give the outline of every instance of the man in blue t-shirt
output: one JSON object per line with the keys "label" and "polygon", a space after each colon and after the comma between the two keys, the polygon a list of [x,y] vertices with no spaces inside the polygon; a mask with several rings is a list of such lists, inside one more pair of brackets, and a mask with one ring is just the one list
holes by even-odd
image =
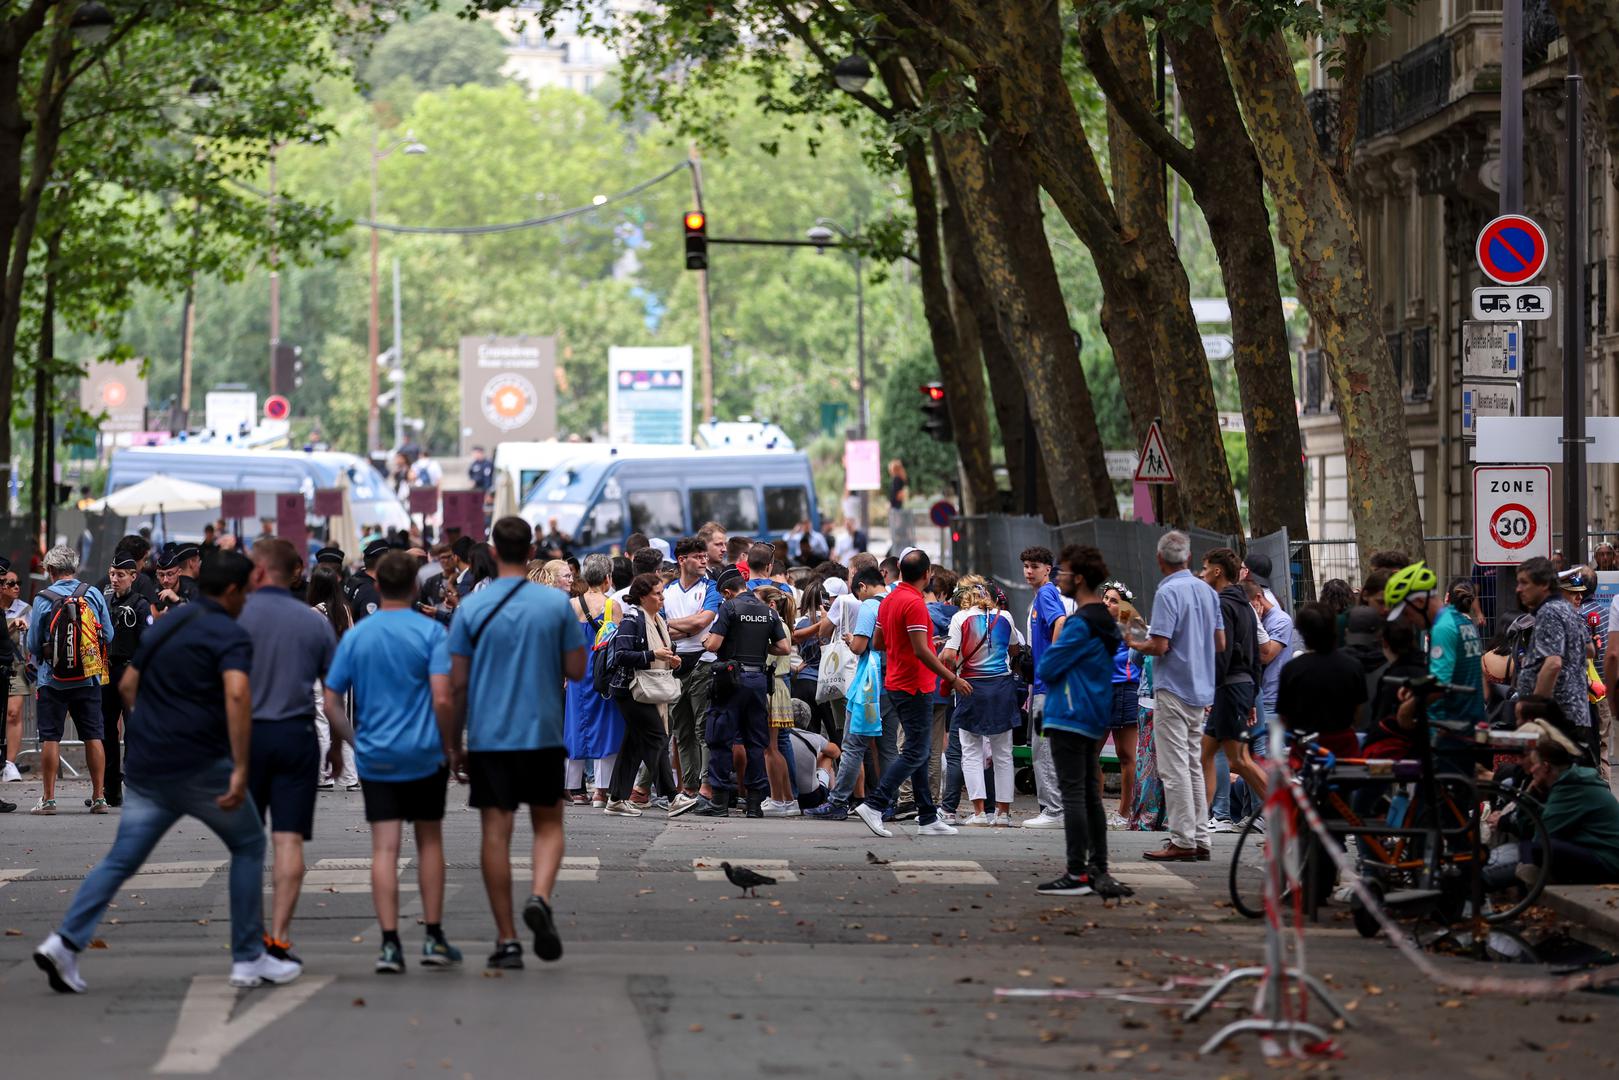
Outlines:
{"label": "man in blue t-shirt", "polygon": [[1025,549],[1020,556],[1026,583],[1035,591],[1029,611],[1027,636],[1035,673],[1029,695],[1030,739],[1039,813],[1023,822],[1025,827],[1063,829],[1063,803],[1049,743],[1043,732],[1043,715],[1047,688],[1038,673],[1039,663],[1045,651],[1060,635],[1068,613],[1062,594],[1052,579],[1055,556],[1049,548],[1038,546]]}
{"label": "man in blue t-shirt", "polygon": [[[511,515],[496,522],[492,532],[499,577],[459,603],[449,634],[454,718],[453,739],[458,763],[464,756],[471,787],[470,804],[481,812],[483,875],[497,929],[497,948],[487,961],[490,968],[522,968],[523,960],[512,917],[510,846],[517,806],[528,803],[534,832],[532,848],[533,888],[523,912],[525,924],[535,933],[535,954],[547,961],[559,959],[563,951],[549,901],[564,852],[563,813],[565,750],[563,735],[565,679],[584,678],[588,643],[568,600],[560,590],[535,585],[525,577],[532,546],[532,528],[522,519]],[[458,749],[464,724],[467,750]]]}
{"label": "man in blue t-shirt", "polygon": [[[437,622],[412,609],[418,593],[416,561],[404,551],[392,551],[377,563],[375,576],[381,601],[378,611],[344,635],[324,683],[326,706],[334,731],[334,761],[339,761],[335,747],[344,737],[352,737],[367,819],[372,831],[373,898],[383,940],[375,969],[380,973],[402,973],[406,965],[398,932],[398,860],[404,820],[413,821],[426,932],[420,963],[431,967],[458,966],[462,954],[443,936],[442,923],[445,876],[443,828],[449,761],[455,746],[447,631]],[[355,705],[352,730],[343,720],[343,696],[352,689]]]}

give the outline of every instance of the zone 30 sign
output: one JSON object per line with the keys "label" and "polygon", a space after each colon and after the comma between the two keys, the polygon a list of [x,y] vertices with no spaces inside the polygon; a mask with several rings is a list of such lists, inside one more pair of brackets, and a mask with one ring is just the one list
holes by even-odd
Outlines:
{"label": "zone 30 sign", "polygon": [[1551,516],[1551,469],[1547,466],[1482,466],[1474,468],[1474,561],[1479,565],[1515,565],[1535,555],[1550,557],[1552,551]]}

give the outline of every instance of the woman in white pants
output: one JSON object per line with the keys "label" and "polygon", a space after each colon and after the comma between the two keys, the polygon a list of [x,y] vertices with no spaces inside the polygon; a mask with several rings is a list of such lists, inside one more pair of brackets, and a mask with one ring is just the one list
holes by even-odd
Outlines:
{"label": "woman in white pants", "polygon": [[[338,568],[328,563],[318,563],[310,575],[306,596],[311,606],[331,623],[336,636],[339,640],[352,626],[351,610],[342,593],[342,580]],[[325,714],[323,686],[318,681],[314,687],[315,724],[320,748],[317,788],[329,790],[340,784],[348,791],[358,790],[359,784],[352,745],[347,739],[342,744],[343,769],[338,777],[331,776],[327,758],[331,744],[330,726]]]}
{"label": "woman in white pants", "polygon": [[[954,600],[960,609],[951,621],[941,660],[971,682],[973,693],[968,697],[956,696],[952,723],[958,727],[962,753],[961,765],[967,794],[975,811],[959,824],[1013,826],[1010,810],[1013,791],[1012,733],[1018,722],[1016,691],[1008,656],[1015,631],[1008,614],[998,609],[983,578],[970,574],[959,581]],[[993,768],[995,813],[986,813],[985,765]]]}

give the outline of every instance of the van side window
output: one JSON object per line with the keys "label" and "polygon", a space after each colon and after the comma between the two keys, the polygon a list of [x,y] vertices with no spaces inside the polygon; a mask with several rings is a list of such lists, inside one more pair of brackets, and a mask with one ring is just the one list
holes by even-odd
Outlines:
{"label": "van side window", "polygon": [[631,532],[641,532],[650,536],[677,537],[685,533],[682,495],[677,489],[631,491],[627,495],[630,514]]}
{"label": "van side window", "polygon": [[810,516],[808,494],[802,486],[790,487],[768,487],[764,487],[765,508],[765,530],[772,535],[791,531]]}
{"label": "van side window", "polygon": [[616,499],[604,499],[592,509],[590,521],[592,533],[596,542],[610,541],[614,543],[624,536],[622,504]]}
{"label": "van side window", "polygon": [[694,528],[710,521],[718,521],[730,533],[749,536],[758,531],[759,519],[757,494],[752,487],[693,489],[690,494]]}

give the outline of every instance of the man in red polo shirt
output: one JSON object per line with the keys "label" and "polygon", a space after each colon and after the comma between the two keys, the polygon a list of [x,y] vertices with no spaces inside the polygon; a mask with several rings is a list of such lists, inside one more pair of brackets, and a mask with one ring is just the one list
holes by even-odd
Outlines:
{"label": "man in red polo shirt", "polygon": [[887,767],[876,787],[855,811],[874,834],[885,838],[893,835],[881,819],[900,785],[910,778],[918,812],[918,835],[951,835],[958,830],[938,819],[929,784],[933,696],[940,679],[960,696],[973,693],[970,684],[944,666],[937,658],[932,644],[933,624],[920,589],[930,570],[930,560],[923,550],[912,548],[899,561],[900,580],[879,607],[876,647],[884,652],[884,693],[899,719],[904,736],[903,748]]}

